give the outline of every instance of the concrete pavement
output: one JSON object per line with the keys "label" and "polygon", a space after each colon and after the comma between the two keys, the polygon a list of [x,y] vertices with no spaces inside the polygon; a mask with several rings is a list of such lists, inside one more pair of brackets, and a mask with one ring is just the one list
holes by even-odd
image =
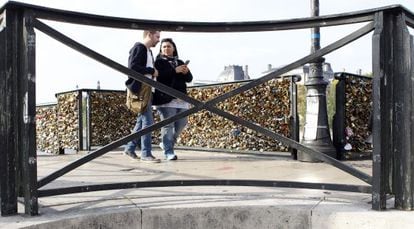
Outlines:
{"label": "concrete pavement", "polygon": [[[185,187],[170,187],[117,190],[83,193],[39,198],[39,216],[32,217],[23,215],[24,207],[19,205],[19,216],[0,217],[0,228],[217,228],[402,228],[410,228],[414,223],[414,213],[390,209],[380,212],[371,210],[371,194],[319,190],[259,187],[208,186],[189,186]],[[109,153],[86,164],[48,184],[46,188],[103,183],[160,180],[215,179],[252,179],[351,184],[367,185],[365,183],[329,165],[322,163],[307,163],[292,161],[287,154],[281,153],[277,156],[261,156],[248,154],[208,152],[177,150],[178,161],[163,161],[159,164],[149,164],[133,161],[123,155],[121,149]],[[38,155],[38,174],[41,178],[83,155],[80,153],[65,155]],[[348,161],[353,166],[371,175],[372,166],[370,161]],[[153,155],[162,158],[162,153],[156,148]],[[389,206],[394,206],[391,198]]]}

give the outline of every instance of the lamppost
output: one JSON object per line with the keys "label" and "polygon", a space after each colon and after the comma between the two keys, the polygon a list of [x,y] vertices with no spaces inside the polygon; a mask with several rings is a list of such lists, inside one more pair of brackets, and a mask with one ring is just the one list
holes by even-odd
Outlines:
{"label": "lamppost", "polygon": [[[305,83],[307,89],[306,102],[306,110],[305,123],[302,141],[302,144],[321,152],[332,157],[336,157],[336,151],[331,140],[328,120],[327,111],[326,89],[329,82],[324,79],[322,67],[324,60],[322,57],[309,64],[310,68],[309,75]],[[311,29],[311,54],[320,49],[320,27],[315,27]],[[311,0],[311,16],[319,16],[319,0]],[[319,160],[299,151],[298,154],[298,160],[310,162],[318,162]]]}

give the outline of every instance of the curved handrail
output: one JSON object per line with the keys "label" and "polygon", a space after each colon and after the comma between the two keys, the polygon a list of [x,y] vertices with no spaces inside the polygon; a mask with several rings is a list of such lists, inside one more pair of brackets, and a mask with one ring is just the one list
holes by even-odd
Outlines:
{"label": "curved handrail", "polygon": [[315,17],[308,17],[283,20],[254,21],[234,22],[196,22],[174,21],[148,20],[105,16],[57,9],[17,2],[10,1],[0,8],[0,12],[7,8],[31,10],[36,18],[86,25],[105,27],[142,30],[149,29],[155,29],[163,31],[201,32],[252,32],[300,29],[311,28],[316,26],[321,27],[350,24],[373,21],[376,13],[382,11],[404,11],[409,19],[406,20],[414,20],[414,14],[410,11],[401,5],[392,5],[371,9],[338,14],[334,14]]}
{"label": "curved handrail", "polygon": [[226,180],[218,179],[212,180],[172,180],[150,181],[126,182],[119,183],[101,184],[87,185],[55,188],[43,189],[38,190],[39,197],[54,196],[58,195],[71,194],[85,192],[104,191],[108,190],[125,189],[137,188],[160,187],[185,186],[244,186],[271,187],[290,188],[304,188],[308,189],[331,190],[364,193],[372,193],[372,187],[367,185],[350,185],[344,184],[322,183],[294,182],[289,181],[267,180],[254,180],[230,179]]}

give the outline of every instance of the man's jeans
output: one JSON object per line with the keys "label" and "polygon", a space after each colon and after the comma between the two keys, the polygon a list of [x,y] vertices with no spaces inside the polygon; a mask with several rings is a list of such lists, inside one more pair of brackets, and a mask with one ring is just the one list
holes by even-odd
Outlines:
{"label": "man's jeans", "polygon": [[[144,135],[139,139],[135,139],[127,143],[126,148],[125,146],[125,151],[135,152],[136,147],[140,145],[141,149],[141,157],[147,157],[152,156],[152,145],[151,132],[149,133]],[[145,128],[153,124],[153,118],[152,109],[151,98],[150,101],[144,113],[140,114],[138,114],[135,127],[133,129],[133,133]],[[141,144],[139,144],[139,141],[141,141]]]}
{"label": "man's jeans", "polygon": [[[174,145],[177,139],[185,127],[187,123],[188,118],[184,117],[161,128],[161,140],[163,145],[165,156],[172,155],[174,155]],[[161,121],[182,112],[188,110],[186,109],[180,108],[162,107],[158,107],[157,110],[160,116]]]}

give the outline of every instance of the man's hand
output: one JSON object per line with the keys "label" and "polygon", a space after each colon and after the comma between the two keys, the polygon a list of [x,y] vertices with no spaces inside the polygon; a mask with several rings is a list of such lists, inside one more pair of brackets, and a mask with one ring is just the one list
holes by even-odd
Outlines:
{"label": "man's hand", "polygon": [[157,69],[154,69],[154,73],[151,75],[155,78],[157,78],[159,74]]}

